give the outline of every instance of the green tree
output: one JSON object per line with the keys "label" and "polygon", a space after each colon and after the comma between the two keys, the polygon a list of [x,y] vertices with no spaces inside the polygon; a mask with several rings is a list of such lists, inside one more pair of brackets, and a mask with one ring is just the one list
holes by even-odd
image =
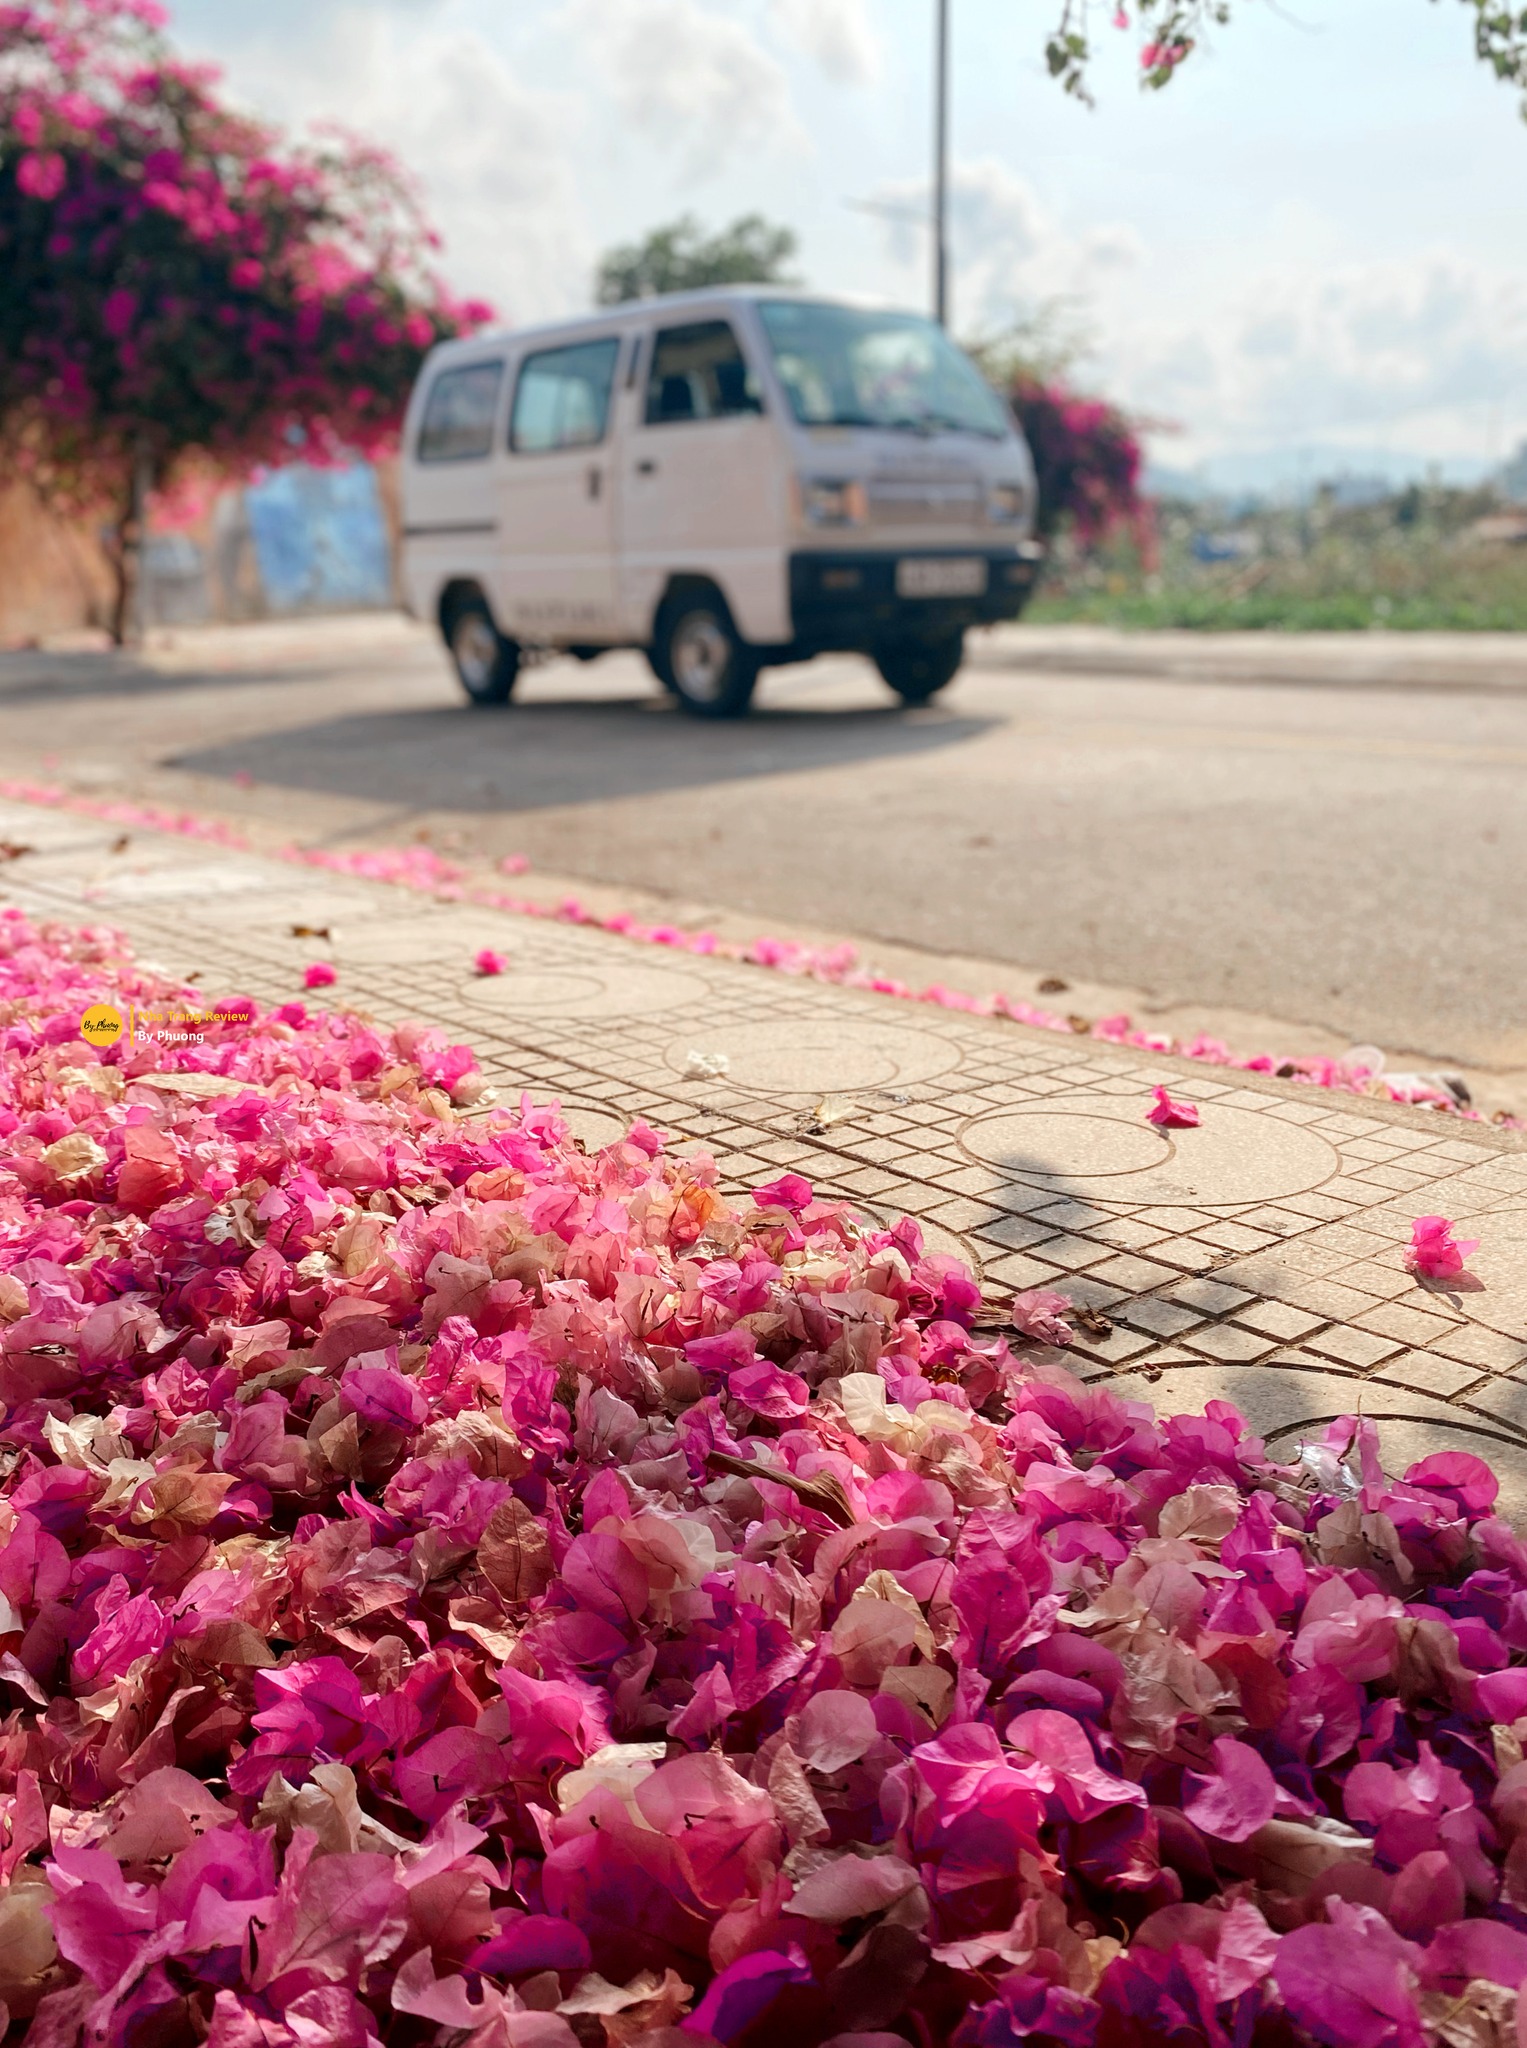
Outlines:
{"label": "green tree", "polygon": [[692,214],[654,229],[636,243],[615,247],[601,259],[596,278],[596,301],[607,306],[633,299],[727,284],[792,282],[787,270],[798,250],[798,238],[792,230],[755,213],[743,216],[710,236]]}
{"label": "green tree", "polygon": [[[1134,21],[1140,36],[1141,84],[1156,90],[1168,84],[1203,39],[1204,30],[1228,24],[1241,0],[1132,0]],[[1130,27],[1130,7],[1121,0],[1061,0],[1060,17],[1045,46],[1049,71],[1072,94],[1090,103],[1089,71],[1094,53],[1092,24],[1099,6],[1120,29]],[[1524,93],[1523,114],[1527,119],[1527,7],[1515,7],[1498,0],[1460,0],[1473,13],[1476,54],[1504,82],[1520,87]]]}

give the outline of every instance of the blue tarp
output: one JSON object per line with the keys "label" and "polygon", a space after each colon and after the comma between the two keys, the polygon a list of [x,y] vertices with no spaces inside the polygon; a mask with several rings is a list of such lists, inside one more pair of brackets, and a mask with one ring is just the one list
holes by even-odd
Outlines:
{"label": "blue tarp", "polygon": [[245,502],[266,601],[272,612],[386,605],[392,592],[386,528],[374,474],[368,465],[321,469],[298,464],[276,471],[245,490]]}

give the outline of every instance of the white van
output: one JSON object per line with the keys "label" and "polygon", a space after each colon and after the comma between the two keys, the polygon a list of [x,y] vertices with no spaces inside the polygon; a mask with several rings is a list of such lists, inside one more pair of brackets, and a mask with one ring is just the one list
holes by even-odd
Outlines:
{"label": "white van", "polygon": [[754,285],[663,296],[534,330],[487,332],[437,347],[425,363],[406,418],[402,468],[402,581],[407,609],[440,625],[468,698],[480,706],[508,702],[524,650],[552,647],[587,659],[610,647],[638,646],[687,712],[716,719],[745,711],[760,668],[842,649],[867,653],[905,703],[924,703],[957,673],[968,626],[1017,617],[1038,574],[1033,463],[1010,412],[940,328],[920,315]]}

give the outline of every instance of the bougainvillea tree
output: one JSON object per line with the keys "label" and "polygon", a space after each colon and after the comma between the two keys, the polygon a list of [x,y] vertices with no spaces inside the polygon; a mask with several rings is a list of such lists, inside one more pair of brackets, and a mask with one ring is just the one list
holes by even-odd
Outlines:
{"label": "bougainvillea tree", "polygon": [[1139,491],[1143,451],[1130,419],[1108,402],[1078,395],[1062,381],[1018,371],[1007,392],[1033,456],[1038,490],[1038,531],[1047,539],[1068,522],[1083,545],[1092,545],[1123,526],[1145,535],[1148,511]]}
{"label": "bougainvillea tree", "polygon": [[119,538],[118,635],[130,608],[134,552],[148,493],[170,485],[191,466],[237,475],[258,464],[379,452],[394,435],[424,351],[487,310],[453,303],[428,270],[433,239],[399,170],[379,151],[340,136],[297,149],[220,100],[214,71],[178,60],[163,37],[164,11],[150,0],[27,0],[0,7],[0,456],[51,500],[76,508],[106,508]]}
{"label": "bougainvillea tree", "polygon": [[[1241,0],[1062,0],[1059,17],[1045,47],[1049,70],[1075,97],[1090,100],[1088,73],[1094,54],[1092,23],[1099,14],[1118,30],[1138,29],[1141,83],[1155,90],[1168,84],[1203,40],[1205,31],[1229,23]],[[1503,4],[1503,0],[1460,0],[1472,14],[1476,54],[1503,81],[1527,89],[1527,8]]]}

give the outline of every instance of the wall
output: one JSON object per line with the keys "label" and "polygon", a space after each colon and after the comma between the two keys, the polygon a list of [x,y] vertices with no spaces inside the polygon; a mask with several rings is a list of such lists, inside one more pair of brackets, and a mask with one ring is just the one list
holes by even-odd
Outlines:
{"label": "wall", "polygon": [[98,540],[96,522],[63,520],[46,512],[29,486],[15,483],[0,489],[0,647],[103,624],[109,615],[113,585],[109,562]]}
{"label": "wall", "polygon": [[[341,469],[315,469],[299,463],[218,493],[193,519],[150,533],[145,554],[145,616],[147,624],[164,626],[385,607],[393,602],[395,537],[392,481],[364,463]],[[63,521],[48,514],[24,485],[0,491],[0,647],[105,625],[111,606],[112,575],[94,523]]]}

